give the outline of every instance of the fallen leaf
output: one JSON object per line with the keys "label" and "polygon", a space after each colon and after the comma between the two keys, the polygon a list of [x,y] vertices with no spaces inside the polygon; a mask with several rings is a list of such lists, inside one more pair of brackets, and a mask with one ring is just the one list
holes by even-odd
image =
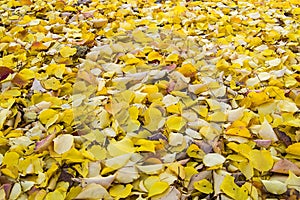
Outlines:
{"label": "fallen leaf", "polygon": [[213,188],[211,182],[207,181],[209,180],[204,179],[196,182],[194,182],[194,188],[199,191],[206,194],[209,194],[213,192]]}
{"label": "fallen leaf", "polygon": [[251,162],[252,163],[254,168],[260,171],[265,172],[273,168],[274,161],[270,152],[271,151],[265,150],[251,150],[249,153],[249,158]]}
{"label": "fallen leaf", "polygon": [[273,194],[282,194],[286,192],[287,190],[287,185],[284,183],[280,181],[276,180],[268,181],[270,180],[262,180],[262,182],[265,187],[267,191]]}
{"label": "fallen leaf", "polygon": [[293,188],[297,190],[298,191],[300,191],[300,177],[297,177],[292,171],[288,171],[290,172],[287,174],[289,174],[288,178],[285,182],[285,184],[286,184],[288,188]]}
{"label": "fallen leaf", "polygon": [[238,187],[234,182],[234,178],[232,176],[228,175],[226,175],[221,184],[220,188],[225,194],[234,199],[247,199],[248,197],[248,190],[242,186],[243,187]]}
{"label": "fallen leaf", "polygon": [[76,55],[74,54],[78,51],[77,50],[76,48],[72,48],[68,46],[65,46],[61,48],[60,51],[59,51],[62,57],[67,58],[71,56]]}
{"label": "fallen leaf", "polygon": [[5,67],[0,67],[0,81],[4,80],[5,79],[11,74],[14,72],[12,69]]}
{"label": "fallen leaf", "polygon": [[169,188],[169,184],[165,182],[155,182],[151,187],[149,190],[148,197],[152,197],[163,193],[164,192]]}
{"label": "fallen leaf", "polygon": [[205,155],[203,159],[203,162],[205,166],[210,167],[221,165],[225,162],[226,158],[219,154],[215,153],[209,153]]}
{"label": "fallen leaf", "polygon": [[94,198],[101,199],[113,199],[106,190],[105,188],[100,185],[94,183],[90,183],[92,184],[89,184],[84,188],[83,189],[74,199],[96,199]]}
{"label": "fallen leaf", "polygon": [[275,133],[272,127],[266,119],[265,118],[261,126],[259,132],[258,130],[259,135],[262,139],[269,140],[271,140],[275,142],[278,141],[277,135]]}
{"label": "fallen leaf", "polygon": [[247,124],[245,122],[241,121],[234,121],[228,129],[227,128],[226,134],[229,135],[238,136],[243,137],[250,138],[252,137],[250,132],[247,127]]}
{"label": "fallen leaf", "polygon": [[183,64],[179,69],[178,67],[178,71],[184,75],[184,76],[188,77],[192,77],[196,75],[197,71],[197,70],[192,64],[188,63],[189,64]]}
{"label": "fallen leaf", "polygon": [[286,145],[284,146],[288,146],[292,144],[292,140],[291,139],[287,134],[282,131],[281,131],[277,128],[274,129],[274,130],[280,141],[281,141]]}
{"label": "fallen leaf", "polygon": [[290,154],[297,155],[299,155],[300,153],[300,143],[295,143],[290,145],[286,148],[286,150],[285,151]]}
{"label": "fallen leaf", "polygon": [[125,198],[129,196],[133,187],[132,185],[128,184],[126,186],[120,185],[115,185],[111,187],[109,191],[110,195],[118,199],[121,198]]}
{"label": "fallen leaf", "polygon": [[298,166],[292,162],[286,159],[282,159],[278,161],[274,164],[274,165],[272,169],[272,172],[287,174],[290,172],[288,171],[290,171],[296,174],[296,175],[300,175],[300,170]]}
{"label": "fallen leaf", "polygon": [[61,135],[57,136],[54,140],[53,138],[54,146],[54,151],[59,154],[62,154],[70,150],[73,145],[74,141],[74,137],[73,136],[68,134],[63,134],[65,135]]}

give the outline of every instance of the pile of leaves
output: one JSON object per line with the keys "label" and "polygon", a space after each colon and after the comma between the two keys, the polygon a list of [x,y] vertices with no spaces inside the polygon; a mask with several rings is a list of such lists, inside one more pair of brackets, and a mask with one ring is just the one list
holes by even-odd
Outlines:
{"label": "pile of leaves", "polygon": [[271,198],[300,199],[300,88],[300,48],[300,4],[298,0],[241,1],[225,0],[204,1],[102,0],[0,0],[0,88],[0,199],[48,200],[57,199],[216,199],[260,199]]}

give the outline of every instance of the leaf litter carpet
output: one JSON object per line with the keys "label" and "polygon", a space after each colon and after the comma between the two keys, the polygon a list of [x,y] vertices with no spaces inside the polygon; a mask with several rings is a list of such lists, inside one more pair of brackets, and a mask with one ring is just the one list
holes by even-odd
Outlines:
{"label": "leaf litter carpet", "polygon": [[300,115],[299,111],[300,101],[300,48],[300,4],[299,0],[239,1],[228,0],[198,1],[145,1],[53,0],[0,0],[0,82],[1,86],[0,103],[0,199],[24,200],[103,199],[236,199],[240,200],[273,198],[294,200],[300,198]]}

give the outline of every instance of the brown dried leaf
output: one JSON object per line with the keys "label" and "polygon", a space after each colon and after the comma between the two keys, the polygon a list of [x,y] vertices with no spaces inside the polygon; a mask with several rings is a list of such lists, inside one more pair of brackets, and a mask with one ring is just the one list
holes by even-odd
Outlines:
{"label": "brown dried leaf", "polygon": [[292,144],[292,140],[291,139],[285,132],[281,131],[277,128],[274,128],[274,131],[278,137],[280,141],[281,141],[286,145],[284,146],[288,146]]}
{"label": "brown dried leaf", "polygon": [[13,72],[13,70],[9,68],[5,67],[0,67],[0,81],[4,80],[5,79],[10,75],[8,74],[12,74]]}
{"label": "brown dried leaf", "polygon": [[271,171],[276,173],[289,174],[289,170],[293,172],[294,174],[299,175],[300,175],[300,169],[297,165],[290,161],[286,159],[282,159],[275,163]]}

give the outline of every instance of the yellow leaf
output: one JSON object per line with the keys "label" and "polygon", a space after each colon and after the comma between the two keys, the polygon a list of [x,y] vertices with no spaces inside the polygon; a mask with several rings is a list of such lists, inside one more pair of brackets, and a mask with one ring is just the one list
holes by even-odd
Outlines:
{"label": "yellow leaf", "polygon": [[216,122],[225,122],[227,120],[227,116],[224,112],[218,111],[216,112],[215,112],[207,117],[208,122],[209,121]]}
{"label": "yellow leaf", "polygon": [[77,50],[76,48],[72,48],[68,46],[65,46],[60,49],[60,53],[62,57],[67,58],[74,55],[77,51]]}
{"label": "yellow leaf", "polygon": [[299,193],[300,191],[300,177],[298,177],[291,171],[289,171],[289,174],[288,179],[284,182],[287,184],[288,188],[293,188],[297,190]]}
{"label": "yellow leaf", "polygon": [[178,176],[182,179],[185,179],[185,172],[184,168],[180,163],[176,162],[173,163],[168,166],[168,169],[172,172],[177,176]]}
{"label": "yellow leaf", "polygon": [[160,181],[160,180],[159,176],[150,176],[144,180],[143,184],[148,191],[149,191],[149,190],[153,185],[155,183]]}
{"label": "yellow leaf", "polygon": [[198,173],[198,172],[195,168],[191,166],[186,166],[188,167],[184,167],[185,174],[185,178],[186,180],[190,180],[190,179],[193,175]]}
{"label": "yellow leaf", "polygon": [[213,188],[211,182],[210,182],[206,179],[202,179],[202,180],[195,182],[194,183],[194,188],[199,191],[206,194],[209,194],[213,192]]}
{"label": "yellow leaf", "polygon": [[108,151],[111,156],[117,156],[129,153],[131,153],[135,152],[136,148],[134,146],[133,142],[128,138],[123,138],[122,140],[114,142],[115,141],[111,141],[107,148]]}
{"label": "yellow leaf", "polygon": [[51,78],[44,81],[43,80],[43,84],[45,88],[45,89],[54,90],[58,90],[61,86],[61,85],[60,81],[55,78],[56,77],[51,77]]}
{"label": "yellow leaf", "polygon": [[247,127],[247,124],[245,122],[237,120],[238,121],[234,121],[230,127],[228,127],[228,130],[226,132],[227,135],[231,135],[238,136],[242,137],[251,138],[251,134]]}
{"label": "yellow leaf", "polygon": [[5,153],[5,154],[3,158],[2,164],[8,166],[6,167],[14,166],[18,166],[19,158],[20,157],[18,153],[14,152],[9,152]]}
{"label": "yellow leaf", "polygon": [[297,86],[298,82],[294,77],[292,77],[288,76],[290,77],[286,77],[284,80],[285,87],[289,88],[293,88]]}
{"label": "yellow leaf", "polygon": [[296,15],[300,15],[300,8],[296,8],[292,9],[292,14]]}
{"label": "yellow leaf", "polygon": [[149,190],[148,197],[152,197],[156,195],[162,194],[164,192],[169,188],[169,184],[166,182],[157,182],[153,184]]}
{"label": "yellow leaf", "polygon": [[171,54],[167,56],[166,59],[167,62],[177,62],[179,58],[178,54]]}
{"label": "yellow leaf", "polygon": [[267,33],[265,36],[265,40],[268,42],[273,42],[279,40],[280,36],[281,37],[280,33],[276,32],[278,31],[272,30],[268,32]]}
{"label": "yellow leaf", "polygon": [[180,103],[176,104],[174,104],[167,107],[167,112],[170,113],[177,114],[181,114],[182,112],[182,107]]}
{"label": "yellow leaf", "polygon": [[239,153],[247,158],[249,158],[249,153],[252,149],[251,146],[250,146],[247,144],[237,144],[233,142],[231,142],[227,144],[228,147],[233,150],[237,152],[238,153]]}
{"label": "yellow leaf", "polygon": [[3,187],[1,190],[0,188],[0,199],[6,199],[6,193]]}
{"label": "yellow leaf", "polygon": [[10,109],[2,109],[0,112],[0,130],[2,130],[4,124],[8,116],[10,111],[8,110]]}
{"label": "yellow leaf", "polygon": [[152,61],[156,60],[161,61],[162,60],[162,56],[157,52],[153,51],[149,53],[148,56],[148,61]]}
{"label": "yellow leaf", "polygon": [[72,12],[72,11],[76,12],[78,10],[76,8],[69,5],[68,5],[64,7],[64,11],[68,11]]}
{"label": "yellow leaf", "polygon": [[1,173],[5,175],[14,179],[15,179],[17,178],[19,173],[18,174],[18,169],[15,167],[11,167],[9,168],[5,168],[1,169]]}
{"label": "yellow leaf", "polygon": [[135,57],[130,57],[125,59],[125,64],[130,65],[139,63],[141,60]]}
{"label": "yellow leaf", "polygon": [[18,74],[22,76],[24,79],[29,80],[35,78],[35,74],[34,71],[33,71],[29,69],[24,69],[22,70],[18,73]]}
{"label": "yellow leaf", "polygon": [[267,102],[269,100],[269,96],[264,92],[256,93],[258,92],[251,92],[246,96],[250,98],[250,102],[251,101],[253,106],[255,107]]}
{"label": "yellow leaf", "polygon": [[128,109],[130,117],[132,120],[137,120],[139,115],[139,109],[137,107],[133,106]]}
{"label": "yellow leaf", "polygon": [[143,43],[147,43],[153,40],[145,34],[145,33],[140,30],[134,30],[132,33],[133,38],[136,42]]}
{"label": "yellow leaf", "polygon": [[180,73],[187,77],[192,77],[196,75],[197,71],[197,70],[192,64],[188,63],[189,64],[183,64],[178,70]]}
{"label": "yellow leaf", "polygon": [[255,37],[251,39],[249,45],[250,43],[250,46],[254,47],[258,46],[262,44],[262,41],[260,37]]}
{"label": "yellow leaf", "polygon": [[172,115],[174,116],[170,116],[166,121],[166,124],[167,128],[171,131],[180,131],[182,128],[186,123],[186,122],[182,117],[176,116]]}
{"label": "yellow leaf", "polygon": [[147,93],[149,95],[153,93],[157,93],[159,90],[157,86],[155,85],[145,85],[142,91],[143,92]]}
{"label": "yellow leaf", "polygon": [[262,172],[265,172],[273,168],[274,161],[270,152],[271,151],[265,150],[251,150],[249,154],[249,158],[254,168]]}
{"label": "yellow leaf", "polygon": [[[67,160],[68,163],[74,163],[79,162],[79,163],[83,162],[85,158],[84,157],[82,153],[78,150],[73,147],[70,150],[62,154],[61,156],[63,160]],[[57,154],[55,155],[60,155],[58,154]]]}
{"label": "yellow leaf", "polygon": [[205,154],[197,145],[193,144],[191,144],[187,150],[187,155],[190,157],[201,159],[203,158]]}
{"label": "yellow leaf", "polygon": [[104,160],[106,157],[106,153],[107,153],[105,149],[98,145],[93,145],[89,150],[97,160]]}
{"label": "yellow leaf", "polygon": [[70,190],[67,195],[65,199],[66,200],[72,200],[82,191],[82,187],[80,186],[75,186],[74,188],[74,186],[70,188]]}
{"label": "yellow leaf", "polygon": [[128,132],[133,132],[138,130],[140,126],[140,122],[138,120],[130,119],[127,121],[127,125],[125,130]]}
{"label": "yellow leaf", "polygon": [[158,129],[163,126],[164,119],[160,110],[156,108],[151,107],[147,109],[144,114],[145,122],[145,128],[146,128],[150,131],[154,131]]}
{"label": "yellow leaf", "polygon": [[126,186],[122,185],[115,185],[111,187],[109,191],[110,195],[118,199],[121,198],[125,198],[129,196],[133,187],[131,184],[127,184]]}
{"label": "yellow leaf", "polygon": [[177,6],[173,7],[174,13],[176,13],[176,15],[179,15],[187,10],[188,9],[184,6],[182,6],[178,4]]}
{"label": "yellow leaf", "polygon": [[127,153],[129,154],[124,154],[119,156],[115,156],[115,157],[105,160],[105,165],[110,168],[114,170],[117,169],[118,169],[124,166],[128,162],[132,155],[133,154]]}
{"label": "yellow leaf", "polygon": [[65,199],[63,194],[60,192],[56,190],[52,192],[50,192],[48,193],[45,199],[46,200],[50,200],[54,199],[59,200],[64,200]]}
{"label": "yellow leaf", "polygon": [[48,67],[47,65],[46,72],[48,75],[54,75],[58,78],[62,78],[64,73],[65,73],[66,68],[65,65],[66,64],[50,64]]}
{"label": "yellow leaf", "polygon": [[285,151],[287,151],[285,152],[291,154],[296,155],[300,155],[300,142],[296,143],[293,144],[288,146]]}
{"label": "yellow leaf", "polygon": [[141,146],[137,148],[137,151],[142,151],[155,152],[155,146],[154,142],[156,141],[151,141],[144,139],[139,139],[135,144],[135,145],[139,145]]}
{"label": "yellow leaf", "polygon": [[245,162],[240,162],[238,165],[238,167],[242,173],[243,173],[247,180],[248,180],[253,177],[254,173],[254,172],[253,168],[252,163],[250,163],[243,161]]}
{"label": "yellow leaf", "polygon": [[47,192],[46,191],[42,189],[43,190],[38,191],[34,197],[34,200],[44,200],[46,195],[47,195]]}
{"label": "yellow leaf", "polygon": [[231,175],[226,175],[220,187],[220,188],[225,194],[234,199],[244,200],[248,199],[248,192],[246,188],[244,187],[238,187],[234,182],[234,177],[230,176]]}
{"label": "yellow leaf", "polygon": [[40,114],[39,117],[38,117],[41,122],[41,123],[45,124],[48,128],[49,127],[55,123],[58,119],[58,111],[51,109],[45,109],[47,110],[43,110]]}

